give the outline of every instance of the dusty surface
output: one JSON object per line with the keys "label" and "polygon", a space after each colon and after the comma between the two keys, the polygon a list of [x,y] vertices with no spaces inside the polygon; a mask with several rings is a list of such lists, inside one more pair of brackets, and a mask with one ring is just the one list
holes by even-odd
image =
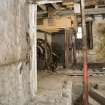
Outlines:
{"label": "dusty surface", "polygon": [[[33,100],[34,101],[30,104],[28,105],[72,105],[75,100],[82,94],[82,77],[80,76],[68,76],[64,74],[63,76],[63,74],[53,73],[41,72],[40,74],[39,72],[38,79],[38,91],[37,98]],[[93,76],[89,77],[89,83],[94,84],[100,84],[100,90],[104,91],[105,93],[105,88],[101,85],[105,85],[104,80],[105,80],[105,76],[101,75],[102,76]],[[64,92],[63,89],[64,85],[65,87],[65,82],[68,83],[72,83],[71,93],[69,90],[69,92],[68,91]],[[67,95],[67,93],[69,93],[72,95],[72,104],[67,104],[69,98],[70,101],[70,99]],[[91,98],[89,98],[90,103],[93,103],[93,105],[96,103],[96,105],[100,105],[98,103]],[[67,89],[69,88],[65,88]],[[69,89],[70,91],[70,87]]]}
{"label": "dusty surface", "polygon": [[1,49],[0,56],[0,65],[2,65],[9,64],[9,63],[18,61],[26,58],[27,50],[26,31],[27,33],[28,31],[28,4],[27,6],[24,0],[0,0],[0,27],[1,25],[0,32],[0,51]]}
{"label": "dusty surface", "polygon": [[[72,90],[72,83],[69,79],[68,81],[68,78],[63,75],[61,77],[60,75],[58,76],[55,72],[54,74],[50,73],[45,73],[47,74],[40,73],[38,80],[39,81],[38,84],[38,96],[42,98],[40,98],[41,100],[39,101],[43,101],[46,102],[46,101],[50,103],[52,104],[50,105],[65,105],[70,104],[72,103],[71,98]],[[71,94],[67,94],[70,93],[71,93]]]}
{"label": "dusty surface", "polygon": [[[24,63],[20,66],[20,63],[16,63],[16,64],[9,65],[5,67],[0,67],[0,105],[22,105],[27,102],[30,98],[30,93],[29,89],[30,91],[29,84],[29,78],[28,73],[29,75],[28,67],[29,66]],[[21,74],[20,71],[20,67],[21,69]]]}

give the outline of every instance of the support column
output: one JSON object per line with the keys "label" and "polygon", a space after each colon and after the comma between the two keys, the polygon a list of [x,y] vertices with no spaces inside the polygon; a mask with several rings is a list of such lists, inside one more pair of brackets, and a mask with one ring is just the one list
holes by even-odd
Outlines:
{"label": "support column", "polygon": [[45,61],[46,67],[48,70],[48,66],[47,63],[48,65],[47,58],[48,60],[48,56],[47,53],[48,55],[47,50],[47,44],[48,40],[47,37],[47,33],[44,34],[45,44]]}
{"label": "support column", "polygon": [[65,29],[65,67],[68,68],[69,68],[69,64],[70,66],[69,61],[69,54],[68,56],[69,52],[69,48],[68,37],[69,39],[68,35],[68,31],[69,30]]}
{"label": "support column", "polygon": [[37,43],[37,5],[35,4],[29,4],[29,32],[30,36],[31,50],[31,55],[30,53],[31,57],[30,61],[31,60],[30,62],[31,66],[30,75],[30,82],[31,92],[34,97],[37,91],[37,48],[36,50],[37,46],[36,47]]}
{"label": "support column", "polygon": [[85,0],[81,0],[81,9],[82,23],[82,27],[83,41],[83,48],[84,58],[83,71],[83,105],[88,105],[88,63],[87,50],[88,50],[87,47],[87,41],[86,28],[86,23],[85,10]]}
{"label": "support column", "polygon": [[76,39],[75,35],[72,31],[73,36],[72,34],[72,43],[73,49],[72,47],[73,51],[73,65],[76,65],[76,42],[75,44]]}

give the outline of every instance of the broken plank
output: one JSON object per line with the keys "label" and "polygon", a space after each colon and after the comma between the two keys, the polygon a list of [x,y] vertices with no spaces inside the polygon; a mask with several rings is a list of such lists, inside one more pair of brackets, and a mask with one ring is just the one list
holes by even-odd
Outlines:
{"label": "broken plank", "polygon": [[91,88],[90,87],[89,94],[91,97],[102,105],[105,105],[105,96],[103,95],[104,94],[99,91],[95,89]]}

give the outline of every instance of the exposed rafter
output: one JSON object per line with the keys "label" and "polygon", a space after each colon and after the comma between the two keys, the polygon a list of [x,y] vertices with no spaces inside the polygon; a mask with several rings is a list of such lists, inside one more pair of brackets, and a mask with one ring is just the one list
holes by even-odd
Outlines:
{"label": "exposed rafter", "polygon": [[44,11],[48,10],[46,9],[46,5],[42,4],[44,5],[37,5]]}
{"label": "exposed rafter", "polygon": [[47,4],[58,3],[63,2],[63,0],[43,0],[35,2],[39,5],[43,4]]}
{"label": "exposed rafter", "polygon": [[[85,11],[87,16],[88,15],[94,15],[101,14],[105,14],[105,8],[93,8],[91,9],[86,9]],[[74,13],[74,11],[72,10],[65,10],[61,11],[56,11],[56,15],[61,16],[66,16]],[[38,12],[38,16],[41,17],[43,17],[44,14],[47,14],[47,10],[46,12]]]}
{"label": "exposed rafter", "polygon": [[57,11],[59,8],[59,6],[55,3],[53,3],[52,5]]}
{"label": "exposed rafter", "polygon": [[101,14],[105,14],[105,8],[93,8],[91,9],[86,9],[86,11],[85,9],[86,15],[92,15]]}

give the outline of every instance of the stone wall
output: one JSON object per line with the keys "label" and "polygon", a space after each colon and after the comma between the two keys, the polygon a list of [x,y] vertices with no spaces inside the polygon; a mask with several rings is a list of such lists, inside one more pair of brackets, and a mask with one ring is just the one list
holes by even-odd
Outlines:
{"label": "stone wall", "polygon": [[18,60],[25,59],[26,55],[27,46],[26,41],[26,30],[28,29],[26,29],[28,25],[27,22],[28,11],[27,10],[27,5],[24,0],[0,0],[0,28],[1,26],[0,31],[0,50],[1,48],[0,55],[0,65],[18,61]]}
{"label": "stone wall", "polygon": [[[92,27],[93,35],[93,49],[88,50],[88,62],[91,63],[105,63],[104,57],[99,58],[101,57],[98,55],[98,48],[101,44],[101,39],[100,41],[102,34],[101,36],[101,31],[99,34],[98,30],[102,30],[100,29],[103,28],[98,25],[101,24],[104,26],[105,26],[105,19],[102,19],[104,18],[100,15],[96,15],[94,18]],[[81,51],[77,51],[77,62],[79,63],[83,63],[83,52]]]}
{"label": "stone wall", "polygon": [[0,105],[23,105],[29,101],[31,97],[30,98],[30,93],[29,78],[29,72],[28,65],[27,65],[23,62],[19,62],[19,63],[8,65],[9,66],[0,67]]}
{"label": "stone wall", "polygon": [[29,72],[29,63],[25,61],[27,61],[28,44],[27,43],[26,32],[28,32],[28,4],[25,3],[25,0],[0,0],[0,105],[23,105],[31,98],[29,98],[31,94],[30,93],[30,84],[29,79],[30,81]]}
{"label": "stone wall", "polygon": [[97,55],[98,51],[97,53],[98,48],[100,45],[101,39],[100,41],[101,34],[97,31],[102,28],[98,26],[100,25],[98,24],[102,24],[100,23],[105,24],[105,22],[103,21],[105,21],[102,17],[101,15],[96,15],[94,20],[93,23],[93,28],[92,26],[93,30],[93,49],[91,50],[89,50],[88,56],[90,64],[91,62],[94,63],[104,63],[105,61],[102,60],[105,58],[100,58],[98,54]]}

